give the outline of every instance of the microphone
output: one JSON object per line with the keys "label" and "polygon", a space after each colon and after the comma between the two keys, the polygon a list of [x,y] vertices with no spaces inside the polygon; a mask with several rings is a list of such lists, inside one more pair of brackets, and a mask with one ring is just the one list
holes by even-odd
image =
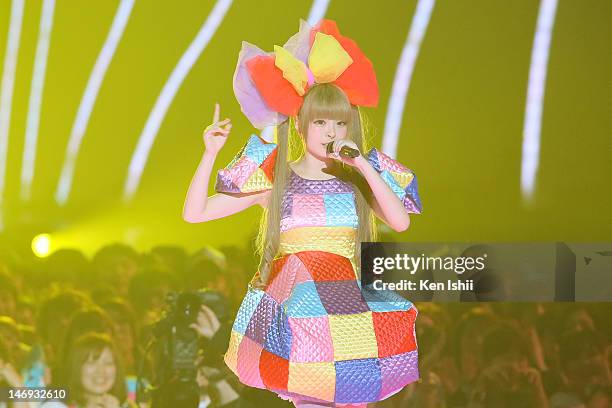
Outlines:
{"label": "microphone", "polygon": [[[342,146],[339,153],[342,156],[352,158],[358,157],[360,154],[359,150],[346,146]],[[333,154],[333,142],[329,142],[326,147],[326,150],[327,154]]]}

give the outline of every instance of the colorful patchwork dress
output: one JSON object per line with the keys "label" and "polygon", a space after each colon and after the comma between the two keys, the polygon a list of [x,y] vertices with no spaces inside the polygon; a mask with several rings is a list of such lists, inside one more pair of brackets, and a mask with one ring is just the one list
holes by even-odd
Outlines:
{"label": "colorful patchwork dress", "polygon": [[[225,363],[245,385],[274,391],[283,399],[296,398],[319,403],[354,404],[380,401],[396,393],[419,378],[415,324],[417,310],[412,303],[395,293],[363,289],[356,273],[355,245],[358,222],[353,185],[337,178],[322,180],[304,179],[289,169],[289,177],[282,201],[279,251],[273,263],[268,282],[264,290],[249,286],[232,328],[229,347],[224,356]],[[263,191],[272,187],[276,145],[253,135],[230,164],[217,173],[216,191],[230,193]],[[410,213],[421,213],[415,173],[376,149],[371,149],[366,158],[401,200]]]}

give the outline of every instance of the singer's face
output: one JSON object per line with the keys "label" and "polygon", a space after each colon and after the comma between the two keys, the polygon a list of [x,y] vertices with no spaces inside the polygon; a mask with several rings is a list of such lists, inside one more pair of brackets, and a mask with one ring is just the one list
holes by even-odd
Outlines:
{"label": "singer's face", "polygon": [[308,126],[308,130],[306,138],[306,148],[310,154],[320,159],[327,158],[326,147],[329,142],[346,139],[347,135],[347,122],[340,120],[326,119],[322,118],[318,118],[311,121]]}

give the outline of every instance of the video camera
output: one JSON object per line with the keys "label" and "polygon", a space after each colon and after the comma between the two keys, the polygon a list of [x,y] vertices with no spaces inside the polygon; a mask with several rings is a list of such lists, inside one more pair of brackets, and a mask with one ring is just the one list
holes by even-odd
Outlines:
{"label": "video camera", "polygon": [[229,312],[225,298],[220,293],[207,290],[179,293],[171,292],[167,295],[164,316],[153,326],[156,375],[155,387],[152,392],[152,408],[181,407],[197,407],[199,403],[199,388],[197,382],[197,368],[195,363],[201,348],[201,343],[195,330],[189,326],[197,321],[198,314],[202,305],[208,306],[217,316],[220,321],[225,321]]}

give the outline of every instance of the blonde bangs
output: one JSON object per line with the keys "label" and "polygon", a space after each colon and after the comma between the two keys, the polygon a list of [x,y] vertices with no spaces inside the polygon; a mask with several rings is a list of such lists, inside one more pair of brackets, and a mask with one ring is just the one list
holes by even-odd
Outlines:
{"label": "blonde bangs", "polygon": [[307,124],[316,119],[323,118],[328,119],[345,121],[350,126],[352,115],[352,107],[345,93],[339,88],[332,84],[321,84],[313,87],[306,95],[298,117],[301,133],[306,135]]}

